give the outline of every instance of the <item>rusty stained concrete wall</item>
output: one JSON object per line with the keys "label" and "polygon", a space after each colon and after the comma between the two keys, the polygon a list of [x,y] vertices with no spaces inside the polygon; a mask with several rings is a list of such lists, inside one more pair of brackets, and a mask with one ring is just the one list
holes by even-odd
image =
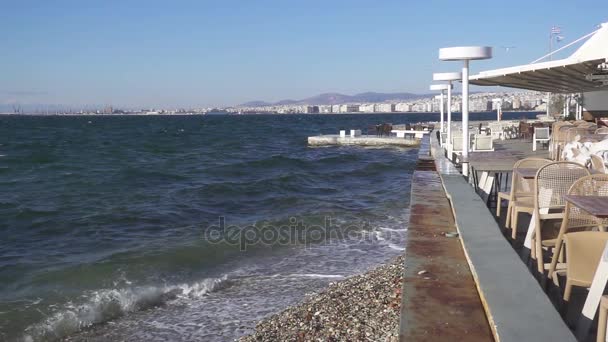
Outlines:
{"label": "rusty stained concrete wall", "polygon": [[403,289],[399,341],[493,341],[494,337],[488,323],[483,306],[458,237],[446,237],[445,233],[456,232],[452,210],[443,188],[441,179],[434,169],[434,160],[421,154],[420,159],[412,180],[410,217],[406,250],[406,265]]}

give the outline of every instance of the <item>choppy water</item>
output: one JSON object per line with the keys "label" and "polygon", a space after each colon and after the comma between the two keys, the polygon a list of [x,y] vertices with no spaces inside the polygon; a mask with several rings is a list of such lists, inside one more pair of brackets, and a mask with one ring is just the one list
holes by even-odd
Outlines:
{"label": "choppy water", "polygon": [[381,122],[403,123],[437,119],[437,115],[401,115],[354,115],[111,117],[93,116],[58,117],[8,116],[0,118],[0,340],[72,340],[225,341],[248,332],[260,318],[280,310],[340,278],[362,272],[402,252],[408,214],[410,177],[416,160],[416,149],[369,149],[354,147],[307,148],[306,136],[351,128],[361,128]]}

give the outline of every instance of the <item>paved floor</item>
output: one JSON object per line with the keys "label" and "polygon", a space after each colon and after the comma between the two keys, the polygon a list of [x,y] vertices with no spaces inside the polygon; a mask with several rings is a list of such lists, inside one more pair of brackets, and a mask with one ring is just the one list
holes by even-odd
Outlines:
{"label": "paved floor", "polygon": [[[544,292],[519,256],[504,236],[494,217],[486,205],[463,176],[458,173],[456,167],[445,159],[434,139],[435,160],[442,182],[453,208],[456,223],[466,255],[493,331],[497,339],[503,341],[575,341],[574,337]],[[513,164],[517,159],[532,155],[544,157],[548,155],[546,150],[542,151],[532,152],[530,142],[519,140],[498,141],[494,155],[503,155],[493,161],[497,163],[504,159]],[[492,152],[485,155],[471,154],[480,169],[486,164],[492,163]],[[502,165],[506,170],[510,165]]]}

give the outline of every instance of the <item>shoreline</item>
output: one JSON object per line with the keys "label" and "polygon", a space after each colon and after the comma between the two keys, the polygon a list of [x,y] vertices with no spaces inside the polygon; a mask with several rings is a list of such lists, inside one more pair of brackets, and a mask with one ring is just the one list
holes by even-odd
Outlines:
{"label": "shoreline", "polygon": [[349,340],[398,341],[402,288],[405,266],[405,252],[385,263],[363,273],[332,283],[322,291],[306,296],[303,302],[289,307],[258,322],[252,334],[241,337],[238,341],[244,342],[261,341],[310,341],[315,340],[334,341]]}

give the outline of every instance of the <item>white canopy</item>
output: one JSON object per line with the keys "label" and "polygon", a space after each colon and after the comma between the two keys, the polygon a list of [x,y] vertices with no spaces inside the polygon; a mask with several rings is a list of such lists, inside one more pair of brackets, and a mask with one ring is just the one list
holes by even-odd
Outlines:
{"label": "white canopy", "polygon": [[569,57],[564,59],[505,68],[481,72],[470,77],[470,83],[477,85],[490,86],[501,86],[558,93],[572,93],[608,90],[608,23],[604,23],[582,46]]}

